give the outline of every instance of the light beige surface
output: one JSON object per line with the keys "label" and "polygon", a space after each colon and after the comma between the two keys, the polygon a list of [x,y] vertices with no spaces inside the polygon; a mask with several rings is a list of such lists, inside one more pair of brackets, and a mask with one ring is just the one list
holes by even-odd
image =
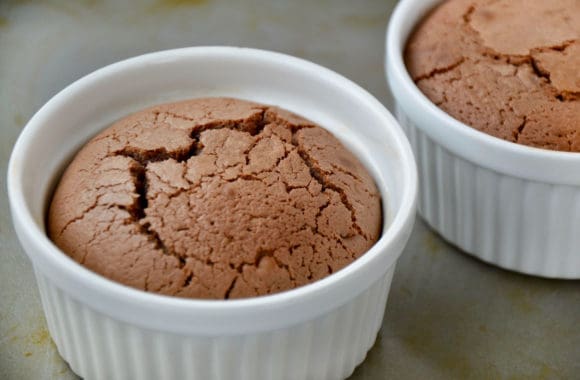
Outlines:
{"label": "light beige surface", "polygon": [[[30,264],[18,244],[10,222],[5,183],[6,166],[12,146],[25,122],[49,97],[75,79],[103,65],[144,52],[191,45],[230,44],[277,50],[313,60],[341,73],[362,85],[387,105],[391,105],[383,75],[384,30],[394,1],[368,0],[359,1],[231,2],[192,0],[150,1],[132,5],[124,1],[0,1],[0,202],[0,255],[0,379],[76,379],[60,358],[47,332]],[[547,281],[513,274],[488,266],[459,253],[440,239],[419,220],[410,242],[397,268],[384,323],[378,341],[351,379],[580,379],[580,282]]]}

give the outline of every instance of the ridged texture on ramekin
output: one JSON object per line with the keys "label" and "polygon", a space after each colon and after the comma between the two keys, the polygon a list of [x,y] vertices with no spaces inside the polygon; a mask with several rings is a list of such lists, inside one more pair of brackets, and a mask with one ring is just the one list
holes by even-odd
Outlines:
{"label": "ridged texture on ramekin", "polygon": [[356,366],[362,362],[374,342],[382,321],[395,265],[369,288],[346,304],[321,317],[283,329],[255,334],[215,337],[188,337],[140,328],[111,318],[74,300],[65,292],[54,286],[47,277],[35,270],[49,330],[61,355],[69,364],[73,371],[87,380],[98,379],[138,379],[142,380],[173,379],[214,379],[218,380],[301,379],[342,379],[350,375]]}
{"label": "ridged texture on ramekin", "polygon": [[419,212],[429,225],[446,239],[460,248],[484,261],[512,270],[532,275],[559,278],[580,278],[580,189],[575,187],[530,181],[493,171],[456,156],[431,139],[417,127],[401,108],[397,106],[396,115],[409,139],[417,161],[419,177]]}

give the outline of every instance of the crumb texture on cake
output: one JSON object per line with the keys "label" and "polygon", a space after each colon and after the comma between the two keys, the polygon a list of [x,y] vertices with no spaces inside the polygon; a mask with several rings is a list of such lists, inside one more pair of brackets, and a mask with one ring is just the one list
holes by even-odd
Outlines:
{"label": "crumb texture on cake", "polygon": [[455,118],[478,130],[512,142],[547,149],[580,152],[580,0],[447,0],[431,11],[411,35],[405,51],[405,61],[411,76],[423,93],[442,109]]}
{"label": "crumb texture on cake", "polygon": [[339,270],[367,251],[379,237],[381,228],[380,197],[373,180],[359,161],[330,133],[309,121],[282,109],[235,99],[205,98],[155,106],[122,119],[91,140],[76,156],[66,170],[54,194],[48,216],[48,233],[52,240],[73,259],[90,269],[113,280],[138,289],[180,297],[226,299],[270,294],[308,284]]}

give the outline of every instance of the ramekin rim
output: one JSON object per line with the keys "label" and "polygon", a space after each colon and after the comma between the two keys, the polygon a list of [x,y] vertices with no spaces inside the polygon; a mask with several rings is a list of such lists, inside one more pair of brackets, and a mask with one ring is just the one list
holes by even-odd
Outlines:
{"label": "ramekin rim", "polygon": [[[327,291],[346,277],[353,276],[372,261],[379,253],[395,243],[397,236],[405,232],[414,216],[417,188],[417,175],[413,156],[409,144],[394,118],[377,99],[352,81],[322,66],[306,60],[277,52],[248,48],[229,46],[198,46],[159,51],[134,57],[111,64],[93,72],[69,85],[50,100],[31,118],[21,133],[13,149],[7,171],[8,194],[14,221],[26,227],[28,236],[39,248],[46,260],[51,260],[58,270],[65,271],[78,281],[86,281],[94,291],[106,292],[108,296],[115,298],[126,298],[164,308],[171,308],[191,312],[202,310],[206,312],[227,312],[239,309],[269,308],[307,297],[314,298]],[[287,291],[270,295],[236,300],[209,300],[187,299],[150,293],[125,286],[99,275],[76,263],[56,247],[37,224],[34,219],[23,194],[22,187],[21,163],[32,135],[42,124],[45,113],[49,114],[53,103],[65,99],[77,89],[111,71],[121,70],[139,62],[155,58],[170,58],[182,54],[204,54],[245,54],[255,58],[282,61],[295,68],[302,67],[309,70],[316,70],[318,74],[347,87],[352,94],[362,98],[382,114],[386,126],[392,128],[394,139],[393,143],[401,157],[404,190],[400,207],[387,229],[371,249],[344,269],[316,282]]]}

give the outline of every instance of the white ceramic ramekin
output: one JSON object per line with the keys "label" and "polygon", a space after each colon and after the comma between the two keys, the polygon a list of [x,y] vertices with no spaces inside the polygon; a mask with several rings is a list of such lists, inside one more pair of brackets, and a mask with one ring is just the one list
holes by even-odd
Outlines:
{"label": "white ceramic ramekin", "polygon": [[425,220],[447,240],[480,259],[507,269],[538,276],[573,279],[580,278],[580,175],[580,154],[544,150],[511,143],[480,132],[452,118],[424,96],[412,80],[405,67],[403,53],[407,39],[415,26],[440,0],[401,0],[392,16],[386,37],[386,69],[388,82],[396,103],[396,113],[412,145],[418,165],[420,186],[419,211]]}
{"label": "white ceramic ramekin", "polygon": [[[76,373],[87,379],[337,379],[347,377],[364,358],[379,330],[396,261],[407,241],[414,221],[417,184],[415,163],[407,140],[396,121],[375,98],[342,76],[309,62],[281,54],[243,48],[199,47],[148,54],[103,68],[72,84],[49,101],[28,123],[14,147],[8,170],[8,188],[14,224],[22,245],[33,263],[50,332],[61,354]],[[280,106],[305,116],[332,131],[357,155],[373,174],[384,200],[385,228],[379,241],[363,256],[342,270],[316,283],[279,294],[240,300],[216,301],[181,299],[143,292],[117,284],[82,267],[58,250],[44,232],[45,212],[52,186],[63,166],[76,150],[98,131],[120,117],[149,105],[178,99],[204,96],[237,97]]]}

